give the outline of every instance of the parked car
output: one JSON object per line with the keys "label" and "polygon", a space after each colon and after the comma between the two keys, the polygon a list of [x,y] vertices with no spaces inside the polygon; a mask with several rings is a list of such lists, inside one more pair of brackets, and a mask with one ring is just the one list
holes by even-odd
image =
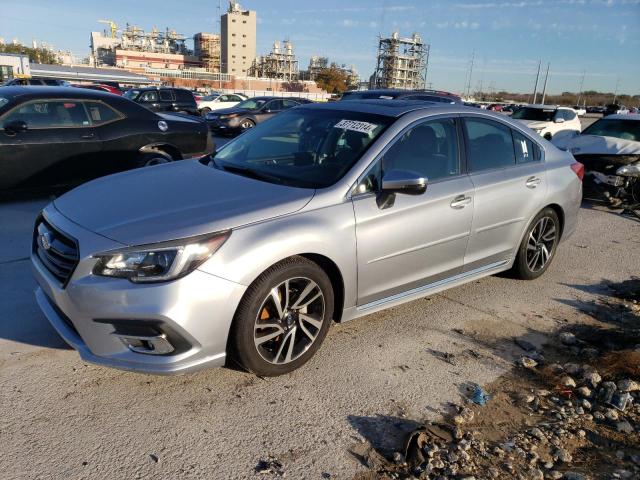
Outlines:
{"label": "parked car", "polygon": [[441,103],[462,104],[461,98],[457,95],[448,92],[432,90],[412,90],[390,89],[372,89],[374,90],[354,91],[346,91],[342,94],[341,101],[352,100],[390,99],[401,100],[421,100]]}
{"label": "parked car", "polygon": [[104,84],[71,84],[70,86],[77,88],[83,88],[95,90],[103,91],[117,95],[123,95],[123,91],[118,88],[110,85]]}
{"label": "parked car", "polygon": [[3,87],[0,91],[0,191],[47,186],[77,184],[84,180],[131,168],[168,162],[209,153],[213,148],[211,137],[204,121],[176,115],[158,115],[123,97],[89,89],[40,87]]}
{"label": "parked car", "polygon": [[192,92],[187,89],[163,87],[160,88],[152,87],[146,88],[133,88],[124,93],[125,97],[155,112],[174,112],[195,115],[199,115],[198,108]]}
{"label": "parked car", "polygon": [[578,105],[574,106],[573,107],[574,110],[578,116],[584,116],[587,112],[586,107]]}
{"label": "parked car", "polygon": [[580,133],[572,132],[557,135],[553,142],[556,146],[573,154],[576,159],[585,165],[585,195],[591,198],[602,200],[614,207],[622,205],[640,205],[640,117],[635,115],[610,115],[596,121]]}
{"label": "parked car", "polygon": [[65,86],[69,86],[69,82],[64,80],[49,78],[13,78],[3,83],[3,86]]}
{"label": "parked car", "polygon": [[282,97],[265,97],[267,96],[248,99],[230,108],[213,111],[205,115],[206,121],[212,131],[219,134],[232,134],[239,133],[254,127],[259,123],[270,118],[283,111],[301,104],[299,100]]}
{"label": "parked car", "polygon": [[557,133],[563,131],[569,131],[580,132],[581,128],[581,123],[575,111],[571,108],[565,107],[538,105],[529,105],[519,109],[511,115],[511,118],[520,121],[533,130],[541,136],[549,140]]}
{"label": "parked car", "polygon": [[344,102],[300,106],[282,113],[235,138],[209,158],[134,171],[100,179],[69,192],[48,205],[36,222],[31,260],[37,281],[36,301],[56,330],[90,363],[150,373],[175,373],[224,364],[227,355],[258,375],[281,375],[300,367],[317,352],[333,320],[343,322],[509,269],[521,279],[534,279],[545,273],[558,251],[558,244],[574,232],[582,194],[582,166],[568,153],[559,150],[508,117],[457,106],[390,101]]}
{"label": "parked car", "polygon": [[613,115],[629,114],[629,109],[623,105],[613,104],[609,104],[605,106],[603,113],[604,116]]}
{"label": "parked car", "polygon": [[503,111],[504,107],[504,105],[503,104],[499,104],[496,103],[488,105],[486,109],[490,111],[494,111],[498,112]]}
{"label": "parked car", "polygon": [[237,94],[220,94],[216,93],[202,97],[197,103],[198,110],[203,117],[212,110],[219,110],[232,107],[236,105],[247,98],[243,95]]}

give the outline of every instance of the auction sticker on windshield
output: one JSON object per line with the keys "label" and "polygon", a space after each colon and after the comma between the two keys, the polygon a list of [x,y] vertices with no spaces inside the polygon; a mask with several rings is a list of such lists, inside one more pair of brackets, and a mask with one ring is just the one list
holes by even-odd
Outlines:
{"label": "auction sticker on windshield", "polygon": [[351,120],[343,119],[334,126],[334,128],[339,128],[347,130],[355,131],[367,134],[371,134],[375,129],[377,125],[368,122]]}

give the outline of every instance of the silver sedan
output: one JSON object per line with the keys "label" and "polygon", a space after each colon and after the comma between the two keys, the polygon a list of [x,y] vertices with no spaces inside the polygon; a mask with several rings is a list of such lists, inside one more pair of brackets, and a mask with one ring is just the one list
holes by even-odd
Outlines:
{"label": "silver sedan", "polygon": [[37,218],[31,260],[39,286],[35,295],[42,310],[61,336],[87,361],[111,367],[158,374],[188,372],[206,366],[223,366],[228,356],[258,375],[280,375],[300,367],[316,353],[333,321],[343,322],[506,270],[521,279],[536,279],[548,269],[561,242],[574,231],[582,193],[583,166],[524,126],[498,114],[452,105],[442,106],[423,102],[377,100],[301,106],[284,112],[231,141],[212,156],[121,173],[86,184],[53,201]]}

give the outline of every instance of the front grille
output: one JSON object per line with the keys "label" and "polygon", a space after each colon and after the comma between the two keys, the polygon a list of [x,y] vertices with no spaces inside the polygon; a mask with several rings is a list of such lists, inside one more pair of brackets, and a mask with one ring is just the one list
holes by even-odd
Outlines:
{"label": "front grille", "polygon": [[76,241],[63,233],[56,229],[41,216],[37,221],[34,233],[33,250],[36,255],[51,274],[59,281],[61,286],[65,287],[79,260],[79,253]]}

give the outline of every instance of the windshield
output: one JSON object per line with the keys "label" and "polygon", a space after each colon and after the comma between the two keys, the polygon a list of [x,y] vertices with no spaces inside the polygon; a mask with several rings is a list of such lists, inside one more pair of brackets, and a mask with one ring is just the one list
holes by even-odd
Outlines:
{"label": "windshield", "polygon": [[224,146],[214,157],[212,166],[274,183],[304,188],[324,188],[332,185],[345,175],[378,136],[394,120],[386,116],[341,111],[298,108],[282,113],[246,132]]}
{"label": "windshield", "polygon": [[122,95],[126,98],[133,100],[138,97],[139,93],[140,95],[140,90],[131,89],[127,91]]}
{"label": "windshield", "polygon": [[245,100],[237,104],[235,108],[247,109],[252,110],[259,108],[264,105],[267,101],[266,99],[256,98],[250,98],[252,99]]}
{"label": "windshield", "polygon": [[553,121],[554,116],[556,111],[555,109],[546,109],[538,108],[524,107],[519,109],[512,114],[511,118],[525,120],[542,121],[546,122]]}
{"label": "windshield", "polygon": [[585,129],[581,134],[586,135],[605,136],[640,142],[640,121],[636,120],[606,119],[600,119]]}
{"label": "windshield", "polygon": [[202,97],[203,102],[204,101],[212,101],[219,97],[221,95],[217,94],[212,94]]}

